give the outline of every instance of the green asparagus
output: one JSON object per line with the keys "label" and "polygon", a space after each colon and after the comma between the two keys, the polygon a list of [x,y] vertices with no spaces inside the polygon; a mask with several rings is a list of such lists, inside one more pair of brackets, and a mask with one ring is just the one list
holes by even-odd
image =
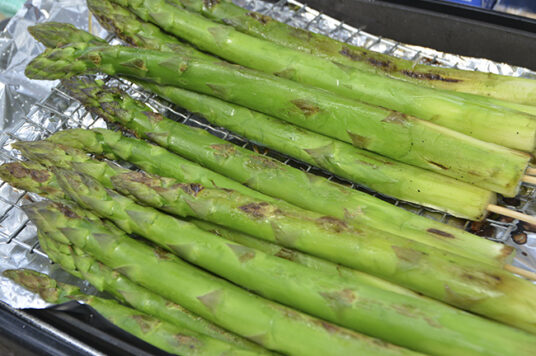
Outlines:
{"label": "green asparagus", "polygon": [[[508,196],[515,195],[529,159],[529,155],[477,140],[428,122],[380,108],[369,106],[349,99],[341,98],[319,89],[309,88],[285,79],[259,73],[224,63],[191,58],[180,54],[115,46],[96,47],[85,44],[75,44],[68,47],[49,50],[32,61],[26,68],[26,75],[35,79],[50,79],[67,78],[77,74],[98,70],[111,74],[120,74],[157,82],[161,84],[171,84],[218,96],[242,105],[261,110],[260,106],[264,106],[264,112],[279,117],[287,115],[286,119],[315,131],[321,131],[331,136],[392,158],[481,186]],[[268,112],[276,110],[280,115]],[[247,102],[241,102],[240,96]]]}
{"label": "green asparagus", "polygon": [[48,203],[25,207],[29,216],[40,229],[45,231],[50,228],[61,230],[72,244],[92,255],[107,266],[124,274],[131,280],[213,322],[223,327],[273,350],[285,353],[301,355],[351,354],[390,355],[413,354],[412,352],[362,335],[296,311],[252,294],[224,280],[193,267],[161,249],[156,249],[130,238],[111,224],[104,225],[90,213],[62,205]]}
{"label": "green asparagus", "polygon": [[[75,246],[66,245],[45,234],[38,232],[40,245],[45,246],[44,250],[50,258],[68,272],[88,281],[100,291],[106,291],[122,302],[140,311],[167,322],[233,345],[238,348],[254,351],[260,354],[267,354],[266,350],[256,344],[225,330],[192,313],[183,307],[164,298],[138,285],[119,273],[97,261],[91,256]],[[71,250],[67,253],[61,251],[66,247]]]}
{"label": "green asparagus", "polygon": [[184,355],[205,355],[210,356],[218,354],[235,355],[258,355],[252,351],[242,350],[224,342],[193,331],[185,327],[178,326],[131,308],[124,306],[113,300],[84,294],[75,286],[58,282],[44,274],[28,269],[21,269],[17,270],[6,270],[2,274],[29,290],[40,295],[45,301],[55,304],[60,304],[74,299],[92,307],[112,323],[143,340],[170,353]]}
{"label": "green asparagus", "polygon": [[[536,292],[536,287],[529,282],[518,278],[509,273],[420,244],[415,243],[384,232],[363,227],[359,229],[350,228],[342,221],[328,216],[299,209],[253,199],[231,191],[204,187],[197,184],[183,184],[168,178],[151,177],[143,173],[131,172],[112,177],[112,181],[117,190],[132,195],[142,203],[181,217],[189,216],[223,225],[257,237],[295,249],[374,275],[428,296],[456,306],[531,331],[531,321],[534,316],[526,316],[536,305],[528,306],[524,296],[514,302],[521,290],[528,296]],[[505,314],[503,310],[495,308],[504,299],[513,309]],[[515,294],[503,288],[503,283],[517,285]],[[88,195],[97,196],[97,191],[91,190]]]}
{"label": "green asparagus", "polygon": [[[93,84],[79,81],[65,82],[69,89],[69,93],[81,100],[89,110],[111,122],[118,122],[141,137],[147,138],[183,156],[268,195],[280,198],[303,208],[339,218],[360,225],[364,224],[396,234],[487,263],[493,260],[501,263],[512,254],[512,248],[478,238],[459,229],[423,218],[363,193],[330,182],[323,178],[305,173],[276,161],[231,144],[206,133],[177,123],[157,114],[146,115],[151,109],[125,95],[113,96],[93,85],[94,91],[87,90]],[[142,144],[135,149],[128,143],[115,138],[112,133],[100,130],[97,134],[91,131],[76,130],[57,133],[49,139],[75,146],[100,154],[111,149],[123,158],[136,163],[149,172],[193,183],[207,184],[194,176],[178,176],[152,168],[159,165],[163,170],[173,158],[167,155],[159,159],[145,148],[146,154],[141,153]],[[484,217],[485,212],[480,211],[474,218]],[[127,158],[122,152],[136,153]],[[237,189],[221,184],[223,188]],[[101,103],[105,103],[106,110],[102,109]]]}
{"label": "green asparagus", "polygon": [[147,84],[146,87],[155,93],[192,112],[200,114],[213,124],[224,127],[242,136],[300,160],[325,169],[339,176],[367,187],[385,195],[444,211],[459,216],[459,206],[475,211],[484,211],[488,204],[495,200],[494,193],[460,181],[432,172],[402,163],[355,147],[349,144],[306,130],[257,112],[208,96],[173,87],[169,87]]}
{"label": "green asparagus", "polygon": [[426,65],[365,49],[365,48],[341,42],[320,34],[293,27],[277,21],[270,17],[238,6],[227,0],[214,1],[192,0],[178,0],[188,10],[201,13],[205,16],[225,24],[230,25],[241,32],[285,46],[350,66],[363,71],[380,74],[414,83],[419,85],[458,91],[520,103],[536,105],[536,81],[529,79],[464,70]]}
{"label": "green asparagus", "polygon": [[181,8],[179,1],[159,0],[112,0],[126,6],[143,20],[153,22],[163,29],[191,43],[200,49],[237,64],[304,83],[313,86],[329,90],[337,94],[418,117],[482,140],[530,152],[534,150],[536,121],[532,115],[490,104],[486,98],[479,102],[479,96],[437,89],[433,89],[358,70],[352,67],[320,57],[315,56],[241,33],[230,26],[216,23],[198,14],[192,13]]}
{"label": "green asparagus", "polygon": [[5,163],[0,166],[0,177],[3,181],[16,183],[17,188],[36,193],[44,197],[57,200],[58,199],[65,199],[66,197],[63,191],[58,185],[54,174],[53,174],[45,167],[35,162],[12,162],[10,163]]}
{"label": "green asparagus", "polygon": [[[432,301],[419,300],[398,294],[380,290],[366,285],[354,285],[339,277],[324,274],[279,258],[265,255],[261,252],[231,242],[201,234],[190,227],[185,228],[183,223],[173,222],[169,216],[151,213],[150,209],[132,205],[126,199],[106,193],[110,199],[101,200],[104,196],[87,185],[92,196],[86,195],[85,189],[73,181],[74,175],[59,173],[62,177],[70,180],[65,187],[78,202],[96,209],[99,214],[105,214],[113,221],[127,231],[145,236],[173,251],[183,258],[236,283],[258,292],[263,295],[339,323],[398,344],[419,350],[430,352],[438,353],[437,348],[450,335],[457,340],[468,331],[458,330],[459,326],[472,322],[459,320],[463,315],[475,322],[480,322],[484,320]],[[399,311],[401,307],[419,311],[418,315],[411,316],[412,331],[407,331],[408,320],[404,324],[398,320],[408,317]],[[472,354],[487,342],[479,343],[479,347],[466,347],[468,340],[458,345],[449,345],[455,348],[459,347],[460,352]],[[370,307],[364,300],[374,300],[377,307]],[[99,206],[94,205],[93,197],[106,204]],[[442,326],[438,328],[430,328],[430,320]],[[78,190],[79,198],[74,197],[74,190]],[[481,337],[472,335],[471,342]],[[343,298],[342,305],[334,301]],[[388,333],[385,324],[391,325]],[[485,326],[473,327],[479,330]],[[341,295],[337,295],[342,290],[346,291]]]}

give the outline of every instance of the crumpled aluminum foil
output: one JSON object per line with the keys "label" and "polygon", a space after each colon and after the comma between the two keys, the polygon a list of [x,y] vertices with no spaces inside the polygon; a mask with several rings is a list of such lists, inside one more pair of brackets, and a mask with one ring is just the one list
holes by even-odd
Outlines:
{"label": "crumpled aluminum foil", "polygon": [[[28,80],[24,74],[24,69],[29,60],[43,51],[44,47],[33,39],[27,31],[27,26],[46,21],[68,22],[87,31],[89,24],[89,14],[84,0],[29,0],[10,22],[0,36],[0,163],[22,158],[8,145],[15,140],[35,140],[66,126],[105,127],[105,123],[77,109],[78,105],[60,95],[54,90],[58,82]],[[305,6],[294,0],[271,2],[256,0],[234,0],[238,4],[248,9],[257,11],[293,25],[332,36],[337,39],[401,57],[436,65],[453,66],[463,69],[476,70],[536,79],[536,74],[526,69],[486,60],[448,54],[421,47],[402,44],[370,34],[342,23]],[[68,275],[50,262],[38,246],[35,227],[30,223],[20,207],[31,200],[39,200],[38,196],[16,190],[0,181],[0,272],[12,268],[31,268],[51,275],[58,280],[79,285],[88,293],[95,292],[88,284]],[[519,230],[515,223],[489,220],[485,226],[493,228],[493,232],[485,232],[487,236],[514,246],[519,252],[514,264],[531,269],[536,269],[536,234],[524,232],[527,242],[523,244],[515,244],[510,236]],[[47,306],[45,301],[0,276],[0,300],[16,308],[42,308]],[[510,205],[532,214],[536,214],[536,190],[527,187],[517,203],[503,202],[505,206]],[[453,224],[464,224],[447,216],[419,208],[403,205],[429,217],[446,221]],[[93,19],[91,32],[105,39],[107,33]]]}

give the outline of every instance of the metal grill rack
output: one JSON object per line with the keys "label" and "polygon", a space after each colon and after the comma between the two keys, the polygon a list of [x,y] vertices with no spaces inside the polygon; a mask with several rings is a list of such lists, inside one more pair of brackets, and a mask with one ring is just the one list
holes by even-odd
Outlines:
{"label": "metal grill rack", "polygon": [[[369,34],[362,30],[347,25],[293,0],[281,0],[274,3],[257,0],[235,0],[237,4],[270,16],[294,26],[325,34],[342,41],[423,63],[455,67],[463,69],[473,68],[471,59],[422,49],[418,47],[405,45],[391,40]],[[84,128],[107,127],[105,121],[90,114],[74,99],[67,94],[60,85],[52,90],[49,96],[36,105],[12,133],[4,132],[0,134],[0,163],[22,159],[18,152],[10,148],[11,143],[18,140],[37,140],[42,139],[61,129],[80,127]],[[356,184],[335,176],[327,172],[256,144],[232,133],[220,127],[216,127],[199,117],[169,104],[125,81],[106,77],[107,84],[121,87],[153,108],[171,118],[188,125],[202,128],[219,137],[244,147],[278,159],[290,165],[366,192],[423,216],[474,231],[475,227],[470,221],[464,221],[442,213],[413,204],[404,203],[378,194]],[[33,194],[16,190],[0,180],[0,245],[14,245],[26,251],[26,258],[31,259],[35,256],[47,257],[39,248],[35,228],[19,208],[28,200],[33,201],[41,199]],[[528,228],[517,221],[488,218],[475,230],[487,238],[515,245],[520,251],[518,262],[526,266],[536,265],[536,261],[530,261],[530,256],[523,251],[522,238],[515,244],[511,238],[515,234],[523,235]],[[523,186],[520,195],[514,199],[502,200],[501,205],[524,213],[535,214],[536,208],[536,188],[529,186]],[[479,61],[486,64],[476,68],[480,70],[515,76],[519,70],[515,67],[497,65],[490,61]],[[112,43],[118,41],[110,37]]]}

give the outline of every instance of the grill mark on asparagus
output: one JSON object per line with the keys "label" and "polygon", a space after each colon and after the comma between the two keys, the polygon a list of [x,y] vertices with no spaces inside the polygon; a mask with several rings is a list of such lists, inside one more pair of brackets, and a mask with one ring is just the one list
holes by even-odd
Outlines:
{"label": "grill mark on asparagus", "polygon": [[450,82],[453,83],[460,82],[463,80],[452,78],[444,77],[438,74],[428,73],[419,72],[407,70],[402,70],[401,73],[407,76],[412,78],[425,80]]}
{"label": "grill mark on asparagus", "polygon": [[321,111],[320,107],[316,105],[312,102],[305,99],[294,99],[296,100],[291,100],[291,103],[295,105],[296,107],[302,111],[305,116],[310,116],[315,114]]}
{"label": "grill mark on asparagus", "polygon": [[251,11],[253,12],[250,12],[246,13],[246,16],[248,16],[256,20],[260,23],[264,25],[272,21],[272,18],[268,16],[255,12]]}
{"label": "grill mark on asparagus", "polygon": [[432,161],[428,160],[426,161],[432,165],[444,170],[448,170],[449,168],[446,166],[439,163]]}
{"label": "grill mark on asparagus", "polygon": [[444,231],[432,228],[430,228],[426,231],[432,234],[437,235],[443,237],[454,239],[455,237],[455,236],[451,234]]}

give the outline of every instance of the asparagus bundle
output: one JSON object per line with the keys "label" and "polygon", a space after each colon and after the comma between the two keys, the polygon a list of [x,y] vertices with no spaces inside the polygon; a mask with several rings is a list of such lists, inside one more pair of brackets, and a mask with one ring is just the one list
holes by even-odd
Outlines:
{"label": "asparagus bundle", "polygon": [[[296,311],[252,294],[226,281],[209,274],[190,265],[170,254],[130,238],[111,224],[105,225],[90,213],[61,204],[42,203],[25,208],[34,223],[45,233],[51,230],[59,230],[74,245],[90,254],[109,267],[124,274],[131,280],[166,298],[183,306],[208,320],[273,350],[291,354],[324,355],[331,353],[339,354],[402,355],[415,354],[412,352],[362,335]],[[526,346],[519,346],[520,351]]]}
{"label": "asparagus bundle", "polygon": [[[466,217],[478,215],[491,203],[496,199],[491,192],[445,176],[396,161],[355,147],[349,144],[303,129],[252,110],[211,97],[174,87],[145,84],[144,86],[160,96],[192,112],[200,114],[213,124],[222,126],[242,136],[305,162],[325,169],[339,176],[367,187],[385,195],[447,212],[454,215]],[[461,214],[460,207],[464,208],[465,212]]]}
{"label": "asparagus bundle", "polygon": [[[429,88],[361,71],[328,59],[314,56],[239,32],[230,26],[219,24],[182,8],[179,1],[155,0],[113,0],[126,6],[143,20],[155,23],[164,30],[186,40],[202,50],[216,55],[231,62],[328,90],[343,96],[394,110],[424,119],[485,141],[496,143],[505,146],[530,152],[534,150],[536,131],[536,122],[531,115],[496,105],[492,107],[487,99],[479,100],[478,96]],[[303,97],[308,107],[312,104]]]}
{"label": "asparagus bundle", "polygon": [[[270,17],[243,8],[234,4],[228,0],[213,1],[191,0],[178,0],[188,10],[201,13],[205,16],[222,23],[232,26],[236,29],[247,34],[314,55],[323,57],[363,71],[380,74],[425,86],[469,93],[525,104],[536,105],[536,84],[534,80],[480,72],[438,67],[416,63],[412,60],[407,60],[369,50],[364,48],[341,42],[320,34],[293,27],[277,21]],[[526,106],[530,111],[533,106]],[[523,106],[512,106],[519,108]]]}
{"label": "asparagus bundle", "polygon": [[[276,258],[271,258],[261,252],[212,237],[207,238],[189,227],[185,230],[185,224],[164,215],[151,213],[150,209],[132,205],[127,199],[108,192],[108,198],[103,197],[103,191],[94,190],[87,184],[84,188],[71,180],[64,186],[70,195],[83,205],[95,208],[98,214],[106,216],[127,231],[140,234],[176,252],[182,257],[226,278],[259,292],[273,299],[284,300],[286,305],[292,305],[329,319],[334,319],[343,325],[351,324],[354,329],[364,330],[371,335],[378,335],[387,340],[395,340],[397,343],[428,352],[444,353],[436,349],[450,335],[457,340],[469,331],[456,331],[460,326],[474,323],[489,322],[429,300],[418,299],[378,289],[364,284],[354,285],[337,276],[329,275]],[[479,353],[477,349],[486,345],[487,341],[476,342],[480,347],[466,345],[480,339],[483,335],[472,335],[471,339],[459,344],[460,352]],[[341,295],[343,310],[339,309],[336,294],[344,289],[344,295],[359,295],[359,300],[349,299]],[[406,326],[407,322],[401,321],[407,317],[412,319],[412,330],[408,335]],[[400,311],[401,309],[419,310],[419,314],[410,316]],[[76,179],[72,174],[61,173],[59,177]],[[363,302],[364,300],[375,300],[375,308]],[[485,325],[473,325],[472,329],[482,330]],[[170,232],[177,232],[180,238],[170,236]],[[432,319],[434,324],[442,326],[430,328]],[[384,327],[386,323],[392,326],[388,330]],[[317,288],[321,288],[313,293],[308,292]],[[418,337],[421,332],[427,335]],[[269,282],[275,278],[277,283]],[[470,320],[461,321],[466,317]],[[90,191],[84,191],[87,187]]]}
{"label": "asparagus bundle", "polygon": [[82,43],[58,49],[48,50],[29,64],[25,71],[28,76],[37,79],[52,79],[63,78],[90,71],[101,70],[109,74],[120,74],[158,82],[162,84],[172,84],[224,98],[233,102],[260,110],[278,117],[287,115],[286,119],[310,129],[327,133],[328,135],[398,160],[472,183],[508,196],[515,195],[529,159],[528,155],[474,139],[428,122],[332,95],[324,91],[306,87],[294,82],[222,63],[184,56],[176,52],[168,53],[117,46],[92,47]]}
{"label": "asparagus bundle", "polygon": [[92,307],[112,323],[143,340],[170,353],[185,355],[205,355],[210,356],[218,354],[235,355],[255,355],[259,354],[252,351],[241,350],[217,339],[202,335],[187,328],[178,326],[131,308],[124,306],[113,300],[98,297],[82,293],[78,287],[56,281],[44,274],[28,269],[21,269],[17,270],[6,270],[2,274],[30,291],[38,294],[48,303],[59,304],[74,300],[79,301]]}
{"label": "asparagus bundle", "polygon": [[243,338],[233,334],[194,314],[181,306],[166,299],[153,292],[134,283],[119,273],[97,261],[91,256],[75,246],[71,245],[68,239],[60,233],[50,233],[52,237],[38,232],[40,246],[52,261],[59,264],[66,271],[80,278],[88,281],[100,291],[106,291],[122,302],[142,312],[177,326],[185,328],[232,345],[239,349],[254,351],[259,354],[268,354],[265,349]]}
{"label": "asparagus bundle", "polygon": [[[156,114],[146,115],[150,108],[125,96],[110,97],[102,90],[91,91],[81,82],[72,81],[66,83],[70,88],[70,93],[82,100],[88,109],[112,122],[118,122],[141,137],[148,138],[171,150],[268,195],[280,198],[303,208],[339,218],[359,225],[364,224],[399,235],[487,263],[502,262],[512,254],[513,249],[482,239],[458,229],[413,214],[365,194],[328,181],[323,178],[314,176],[234,145],[201,131],[180,124]],[[73,130],[54,134],[50,140],[75,146],[100,154],[112,152],[150,172],[188,182],[206,184],[206,180],[200,180],[206,173],[192,167],[184,172],[174,172],[168,168],[167,162],[174,163],[174,157],[167,152],[156,153],[152,146],[124,138],[120,135],[101,130],[93,131]],[[234,187],[217,183],[216,186],[233,189]],[[483,217],[485,212],[480,211],[476,217]],[[238,190],[247,195],[252,196],[243,190]]]}
{"label": "asparagus bundle", "polygon": [[[276,144],[274,148],[310,163],[318,165],[343,177],[357,182],[386,195],[442,210],[455,215],[461,215],[456,209],[451,209],[449,203],[455,206],[480,212],[494,199],[493,195],[489,192],[409,166],[327,138],[269,118],[264,115],[203,95],[198,96],[175,87],[165,87],[144,83],[145,87],[175,103],[191,111],[204,114],[208,119],[221,119],[217,123],[225,127],[228,122],[225,118],[235,116],[247,116],[255,122],[253,130],[261,131],[263,136],[254,135],[255,140],[263,142],[269,140],[268,146]],[[153,41],[146,40],[149,36],[140,35],[140,30],[128,24],[138,25],[143,28],[153,26],[136,20],[135,16],[119,6],[100,1],[96,4],[90,1],[92,11],[98,15],[101,22],[117,32],[122,38],[139,46],[171,51],[170,41],[177,41],[161,32]],[[54,47],[52,37],[63,38],[70,36],[70,28],[66,29],[64,36],[59,36],[61,24],[46,23],[30,28],[33,36]],[[73,95],[83,102],[88,100],[88,88],[94,88],[93,98],[99,95],[97,84],[79,81],[76,85],[70,84]],[[270,134],[279,128],[278,136],[289,136],[293,139],[289,141],[282,138],[271,139]],[[299,144],[306,145],[305,149],[293,149],[293,145],[302,135],[306,135]],[[237,128],[245,129],[247,127],[240,124]],[[339,161],[348,160],[340,167]],[[266,131],[261,126],[267,126],[271,129]],[[474,215],[465,213],[464,217]],[[338,159],[331,158],[334,154]]]}
{"label": "asparagus bundle", "polygon": [[[162,207],[168,211],[182,215],[192,215],[228,225],[262,238],[278,242],[289,247],[297,248],[334,261],[381,276],[431,296],[464,307],[466,302],[460,302],[469,287],[470,293],[465,297],[485,299],[490,293],[475,297],[482,287],[478,283],[471,289],[467,270],[475,271],[480,267],[451,255],[445,255],[424,246],[417,246],[395,237],[368,230],[358,231],[346,228],[343,222],[317,214],[312,214],[287,206],[276,205],[255,201],[227,190],[223,191],[225,196],[218,198],[219,193],[216,189],[210,195],[210,190],[198,185],[178,184],[152,181],[147,177],[138,177],[129,172],[111,177],[112,182],[122,190],[126,190],[144,202],[154,206]],[[129,219],[131,202],[106,192],[99,192],[98,186],[92,186],[90,181],[84,182],[69,176],[75,181],[63,180],[70,197],[118,223],[128,232],[136,232],[152,239],[160,232],[160,238],[165,239],[167,235],[162,233],[157,227],[154,233],[151,227],[130,226]],[[25,154],[35,159],[42,157],[48,162],[61,162],[61,154],[54,154],[54,149],[45,149],[39,154],[31,154],[32,149],[40,149],[39,144],[27,143],[17,145]],[[405,255],[419,254],[418,266],[413,267],[412,273],[394,268]],[[83,169],[83,162],[76,165],[101,181],[108,182],[111,178],[106,174],[99,174],[104,170],[94,169]],[[470,309],[488,315],[496,315],[484,301]],[[443,283],[447,283],[458,296],[459,301],[452,301],[449,295],[444,294]],[[163,216],[158,215],[148,221],[164,221],[163,226],[173,226],[174,220],[167,221]],[[455,262],[462,264],[460,273],[451,273],[457,269],[447,266]],[[378,269],[375,263],[377,256],[382,256],[382,268]],[[189,193],[195,192],[199,202],[189,201]],[[210,207],[208,215],[204,215],[204,210],[200,204]],[[172,240],[166,247],[176,251]],[[209,256],[208,260],[218,260],[221,264],[221,258]],[[263,291],[262,286],[246,286]],[[208,197],[200,196],[200,192],[208,193]],[[434,280],[441,281],[438,286],[434,286]],[[277,220],[261,214],[270,214]],[[399,252],[392,255],[391,249]],[[430,273],[426,277],[422,277],[423,273]],[[258,275],[264,270],[259,267]],[[160,198],[158,191],[166,198]],[[331,245],[329,249],[325,249],[326,244]],[[489,274],[487,267],[482,270]],[[210,265],[202,265],[210,270]],[[507,273],[501,278],[509,278]],[[188,250],[196,249],[192,245]],[[283,237],[292,236],[290,240]],[[258,221],[263,217],[266,221]],[[242,226],[234,226],[238,222]],[[194,259],[193,263],[201,263]],[[178,253],[184,252],[180,248]]]}
{"label": "asparagus bundle", "polygon": [[[342,275],[347,279],[397,293],[416,296],[417,294],[399,286],[370,275],[311,256],[261,240],[252,237],[234,230],[230,230],[208,222],[199,220],[191,220],[195,225],[204,230],[254,249],[301,264],[319,271],[335,275]],[[49,174],[49,169],[37,163],[31,162],[12,162],[0,166],[0,177],[19,188],[45,196],[54,201],[62,201],[70,199],[62,190],[54,190],[54,194],[47,194],[49,184],[56,187],[57,182],[54,174],[50,174],[47,182],[43,183],[32,178],[44,174]],[[52,156],[57,156],[57,147],[50,145],[45,145],[40,142],[33,142],[30,151],[26,145],[20,146],[26,156],[45,162],[63,167],[74,166],[80,171],[92,176],[105,186],[111,187],[108,171],[107,163],[101,162],[102,168],[97,170],[87,170],[85,164],[76,164],[82,161],[66,155],[60,159],[48,160],[36,150],[36,146],[49,152],[53,152]],[[60,256],[62,260],[57,262],[71,270],[75,269],[73,258],[65,255],[72,252],[68,251]],[[114,286],[100,286],[103,282],[95,283],[99,290],[108,287],[107,291],[117,296],[114,292]],[[47,254],[51,257],[51,253],[45,246],[46,240],[39,241]],[[68,240],[60,236],[55,239],[64,245]],[[92,282],[94,274],[86,274],[84,278]],[[12,171],[21,171],[24,172],[13,175]],[[153,314],[151,310],[141,310],[148,313]],[[84,267],[92,264],[84,262]],[[98,268],[104,268],[100,264]],[[88,158],[88,163],[92,160]],[[136,308],[140,309],[136,304]]]}

